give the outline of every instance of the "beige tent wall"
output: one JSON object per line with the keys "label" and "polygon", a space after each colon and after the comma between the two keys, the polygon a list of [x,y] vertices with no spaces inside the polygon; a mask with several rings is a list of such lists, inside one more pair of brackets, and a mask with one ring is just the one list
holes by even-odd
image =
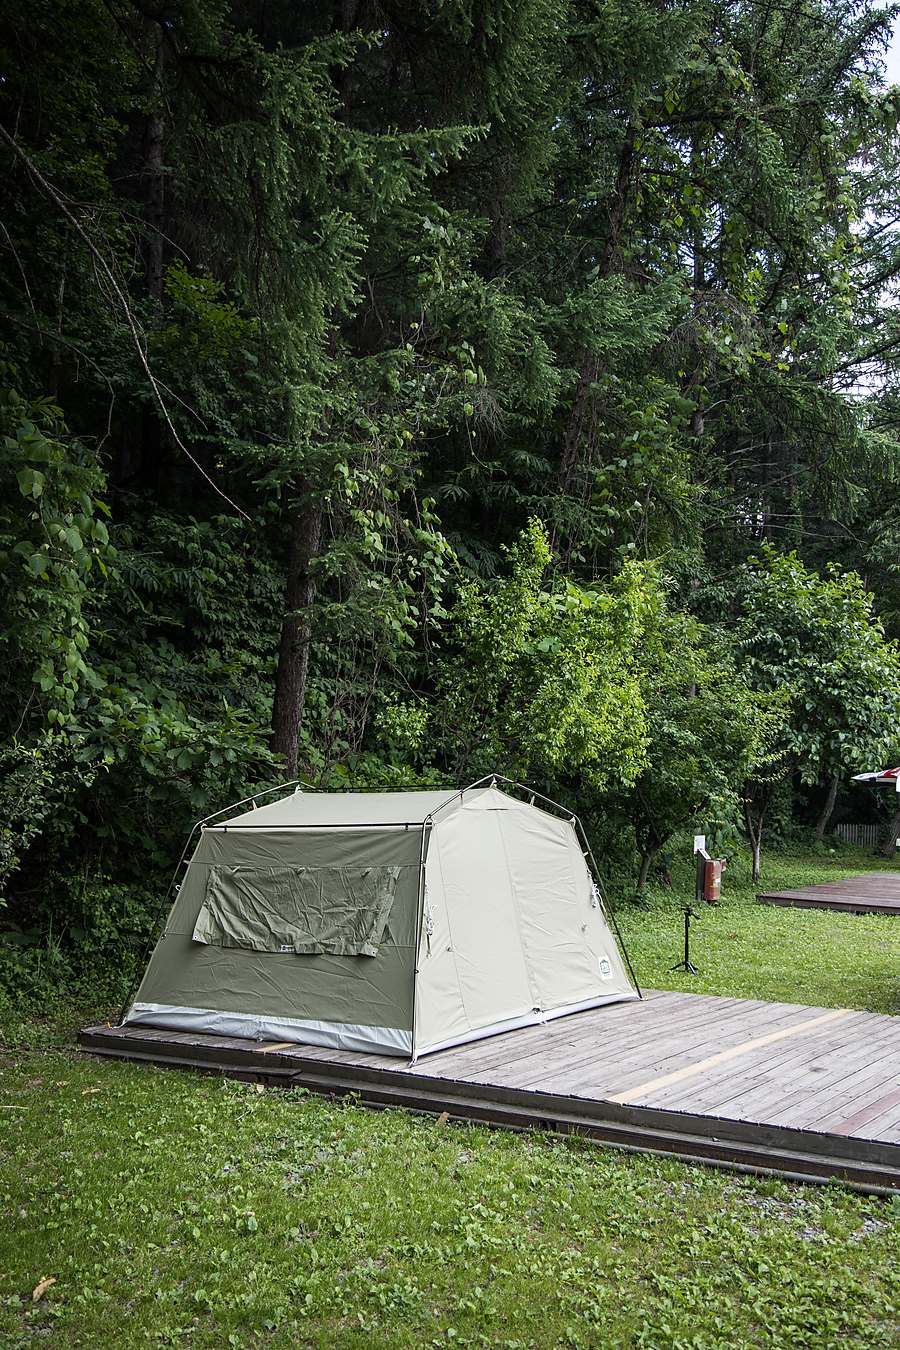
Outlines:
{"label": "beige tent wall", "polygon": [[633,994],[633,986],[597,896],[592,896],[591,878],[572,823],[517,802],[518,808],[505,812],[501,819],[501,832],[519,915],[523,945],[535,1002],[545,1012],[596,999]]}
{"label": "beige tent wall", "polygon": [[600,905],[592,892],[591,879],[573,825],[492,788],[468,795],[459,809],[437,821],[429,842],[425,878],[433,934],[423,933],[419,949],[416,1001],[415,1051],[417,1055],[588,1007],[637,997]]}
{"label": "beige tent wall", "polygon": [[[382,826],[364,829],[242,828],[232,825],[204,830],[166,925],[125,1022],[260,1039],[289,1040],[335,1048],[406,1055],[411,1052],[414,968],[422,829]],[[209,946],[191,940],[205,894],[210,866],[248,869],[338,867],[358,864],[361,858],[371,867],[399,867],[400,873],[385,937],[376,956],[301,955]]]}
{"label": "beige tent wall", "polygon": [[427,901],[434,930],[429,940],[426,928],[420,941],[416,993],[416,1053],[421,1054],[443,1045],[454,1044],[500,1029],[498,1021],[511,1028],[532,1021],[534,1006],[516,922],[514,900],[496,813],[470,809],[474,794],[458,810],[438,819],[429,838],[425,874]]}

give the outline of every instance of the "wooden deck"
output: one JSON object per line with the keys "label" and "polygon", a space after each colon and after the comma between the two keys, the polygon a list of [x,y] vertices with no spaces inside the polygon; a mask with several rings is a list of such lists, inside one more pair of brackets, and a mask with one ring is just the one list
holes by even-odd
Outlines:
{"label": "wooden deck", "polygon": [[900,872],[876,872],[856,877],[793,890],[776,891],[757,895],[758,902],[768,904],[814,908],[857,913],[900,914]]}
{"label": "wooden deck", "polygon": [[514,1128],[546,1128],[583,1133],[607,1144],[762,1173],[773,1172],[799,1179],[821,1181],[834,1177],[874,1193],[900,1190],[900,1019],[856,1011],[652,991],[643,1002],[608,1006],[430,1055],[411,1067],[403,1060],[295,1045],[271,1044],[148,1028],[88,1027],[79,1042],[90,1053],[219,1073],[336,1096],[353,1094],[374,1107],[394,1105]]}

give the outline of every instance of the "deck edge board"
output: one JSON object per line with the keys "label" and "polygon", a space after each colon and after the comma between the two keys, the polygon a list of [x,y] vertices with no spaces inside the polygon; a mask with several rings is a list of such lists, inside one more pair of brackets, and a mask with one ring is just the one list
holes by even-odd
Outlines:
{"label": "deck edge board", "polygon": [[613,1146],[641,1148],[640,1139],[650,1140],[646,1151],[693,1157],[698,1161],[733,1157],[740,1164],[784,1174],[818,1172],[818,1180],[842,1170],[847,1180],[900,1190],[900,1144],[749,1120],[738,1120],[681,1110],[612,1103],[599,1098],[439,1077],[405,1069],[316,1059],[303,1053],[308,1047],[262,1053],[257,1045],[207,1045],[194,1036],[177,1041],[128,1034],[127,1029],[97,1027],[84,1029],[78,1038],[81,1049],[100,1056],[219,1073],[231,1072],[286,1086],[301,1086],[323,1095],[356,1095],[370,1104],[404,1106],[417,1110],[448,1110],[467,1118],[525,1128],[550,1120],[558,1128],[582,1130]]}

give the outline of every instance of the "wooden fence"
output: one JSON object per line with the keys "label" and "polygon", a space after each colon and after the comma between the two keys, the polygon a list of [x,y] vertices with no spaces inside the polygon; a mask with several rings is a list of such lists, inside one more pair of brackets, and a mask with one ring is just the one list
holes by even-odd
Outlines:
{"label": "wooden fence", "polygon": [[866,846],[875,848],[880,845],[885,826],[864,824],[838,824],[833,831],[835,836],[850,844]]}

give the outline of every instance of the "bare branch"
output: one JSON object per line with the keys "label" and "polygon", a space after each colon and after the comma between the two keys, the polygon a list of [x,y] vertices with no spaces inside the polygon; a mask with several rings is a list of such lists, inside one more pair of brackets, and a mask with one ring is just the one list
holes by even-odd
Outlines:
{"label": "bare branch", "polygon": [[94,263],[111,288],[121,307],[140,361],[154,394],[157,404],[175,442],[201,475],[219,496],[247,521],[250,517],[230,499],[217,485],[183,443],[171,420],[158,383],[150,367],[131,308],[108,263],[68,206],[4,127],[0,124],[0,136],[24,164],[38,186],[62,212],[90,251]]}

